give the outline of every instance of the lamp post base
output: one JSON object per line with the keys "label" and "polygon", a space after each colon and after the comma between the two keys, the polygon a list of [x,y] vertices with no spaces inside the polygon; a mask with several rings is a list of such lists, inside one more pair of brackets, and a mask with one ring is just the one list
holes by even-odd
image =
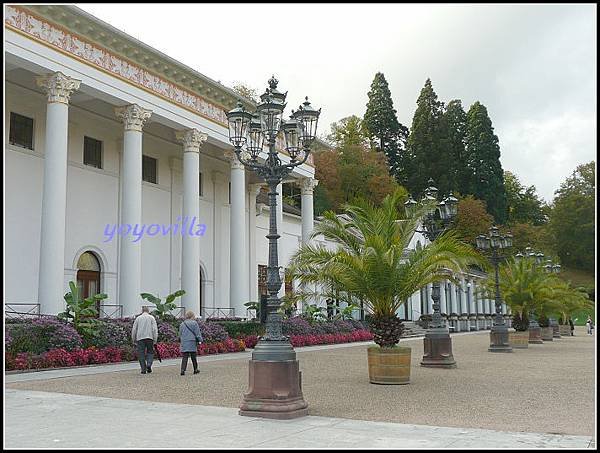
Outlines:
{"label": "lamp post base", "polygon": [[420,365],[425,367],[444,368],[456,368],[457,366],[452,353],[452,342],[447,327],[429,328],[423,340],[424,344],[424,354]]}
{"label": "lamp post base", "polygon": [[500,326],[494,325],[490,333],[490,346],[488,349],[489,352],[513,352],[513,350],[509,343],[508,328],[504,325]]}
{"label": "lamp post base", "polygon": [[249,360],[249,391],[245,394],[238,415],[276,419],[290,419],[308,415],[308,404],[304,401],[301,388],[301,374],[298,360],[270,361]]}

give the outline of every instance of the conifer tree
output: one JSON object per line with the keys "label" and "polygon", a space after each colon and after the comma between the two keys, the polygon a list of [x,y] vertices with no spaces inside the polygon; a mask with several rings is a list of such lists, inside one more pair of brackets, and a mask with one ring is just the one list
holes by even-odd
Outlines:
{"label": "conifer tree", "polygon": [[427,186],[429,178],[433,179],[441,194],[446,194],[453,189],[453,163],[448,150],[448,126],[444,114],[444,103],[439,101],[429,78],[423,87],[417,100],[417,108],[413,117],[412,127],[408,139],[407,152],[403,160],[406,164],[408,177],[406,183],[406,187],[414,197],[419,197]]}
{"label": "conifer tree", "polygon": [[368,94],[369,99],[366,112],[364,116],[363,123],[369,137],[375,144],[376,149],[383,152],[387,157],[391,175],[401,182],[399,159],[408,134],[408,129],[398,121],[388,85],[383,73],[378,72],[375,76]]}
{"label": "conifer tree", "polygon": [[472,194],[477,198],[486,201],[488,212],[493,215],[496,222],[502,224],[506,221],[507,211],[507,203],[504,182],[504,173],[500,161],[500,151],[498,139],[494,132],[486,107],[479,102],[475,102],[470,108],[467,114],[465,150],[465,162],[470,178],[468,193]]}
{"label": "conifer tree", "polygon": [[450,188],[454,192],[462,194],[469,194],[469,189],[468,185],[470,181],[469,175],[465,163],[465,146],[466,124],[466,113],[463,108],[460,100],[452,100],[447,105],[446,110],[443,115],[447,132],[447,150],[452,168],[449,177]]}

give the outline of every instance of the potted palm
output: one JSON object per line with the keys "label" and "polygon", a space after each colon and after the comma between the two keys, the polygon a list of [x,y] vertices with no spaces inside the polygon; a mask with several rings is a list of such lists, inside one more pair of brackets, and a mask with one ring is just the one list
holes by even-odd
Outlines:
{"label": "potted palm", "polygon": [[[509,344],[514,348],[527,348],[530,342],[542,341],[536,340],[534,335],[534,341],[530,341],[531,337],[528,312],[536,305],[535,301],[546,296],[548,275],[535,264],[534,260],[513,258],[499,266],[499,279],[500,289],[506,304],[510,307],[512,315],[512,327],[515,331],[509,331]],[[485,298],[492,298],[495,290],[495,279],[489,277],[480,288]]]}
{"label": "potted palm", "polygon": [[345,205],[346,214],[342,218],[331,211],[324,213],[322,221],[315,226],[313,236],[322,235],[338,244],[334,251],[319,245],[304,245],[294,255],[291,260],[292,273],[301,283],[326,285],[347,301],[362,300],[366,309],[370,312],[369,328],[373,334],[376,345],[368,348],[369,377],[371,383],[384,384],[409,384],[410,378],[411,348],[397,346],[403,329],[402,323],[396,313],[409,297],[429,283],[455,278],[448,275],[448,271],[459,272],[471,264],[482,264],[482,258],[472,247],[460,241],[453,232],[445,233],[432,243],[409,251],[408,247],[421,218],[431,206],[424,205],[410,214],[397,209],[404,197],[403,191],[399,190],[383,199],[380,208],[363,199]]}

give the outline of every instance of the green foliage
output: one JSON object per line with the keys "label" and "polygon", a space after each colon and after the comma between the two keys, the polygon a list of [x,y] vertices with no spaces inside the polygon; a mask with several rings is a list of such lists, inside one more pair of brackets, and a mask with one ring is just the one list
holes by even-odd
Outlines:
{"label": "green foliage", "polygon": [[447,173],[449,180],[449,187],[452,191],[465,194],[469,193],[468,183],[469,179],[468,170],[467,166],[463,164],[465,161],[466,119],[466,113],[463,108],[460,100],[452,100],[447,105],[442,117],[445,123],[447,138],[446,143],[448,155],[450,160],[447,164],[449,165]]}
{"label": "green foliage", "polygon": [[155,305],[155,309],[150,313],[155,316],[160,320],[167,320],[174,317],[169,312],[177,308],[176,302],[174,302],[177,297],[180,297],[186,293],[185,290],[179,290],[167,296],[164,303],[162,301],[160,298],[150,293],[141,293],[140,296],[144,299]]}
{"label": "green foliage", "polygon": [[595,265],[595,161],[578,166],[571,176],[563,183],[557,191],[550,217],[550,227],[556,239],[556,250],[562,263],[570,267],[583,270],[594,271]]}
{"label": "green foliage", "polygon": [[254,310],[255,314],[254,319],[260,319],[260,302],[250,301],[243,304],[249,310]]}
{"label": "green foliage", "polygon": [[254,88],[252,88],[242,82],[235,82],[233,86],[233,90],[235,91],[243,97],[255,103],[258,103],[259,97],[258,91]]}
{"label": "green foliage", "polygon": [[368,133],[365,128],[362,119],[354,115],[342,119],[338,122],[331,123],[331,134],[328,136],[328,140],[337,148],[344,148],[350,146],[359,146],[365,148],[369,148],[369,140]]}
{"label": "green foliage", "polygon": [[467,114],[466,141],[466,157],[463,165],[467,166],[470,178],[468,193],[473,194],[476,198],[486,201],[488,211],[493,215],[496,222],[502,224],[506,221],[507,214],[506,199],[506,194],[504,186],[504,175],[500,161],[500,150],[497,137],[494,133],[491,120],[488,115],[487,109],[479,102],[475,102],[470,108]]}
{"label": "green foliage", "polygon": [[447,129],[446,118],[443,118],[444,108],[444,103],[438,100],[437,95],[433,89],[430,79],[427,79],[423,88],[417,100],[417,108],[413,117],[412,125],[408,139],[406,152],[402,161],[406,178],[406,187],[413,197],[419,197],[428,185],[428,179],[433,178],[440,193],[444,194],[454,189],[453,184],[454,177],[453,173],[454,165],[447,144]]}
{"label": "green foliage", "polygon": [[340,319],[345,320],[353,319],[353,313],[360,308],[358,305],[354,304],[348,304],[347,306],[340,310],[339,311],[334,318],[336,319]]}
{"label": "green foliage", "polygon": [[545,202],[539,198],[534,185],[527,187],[523,186],[516,175],[509,171],[504,171],[504,183],[506,192],[507,204],[507,220],[509,224],[520,223],[525,223],[538,226],[546,223],[549,209]]}
{"label": "green foliage", "polygon": [[358,200],[353,204],[346,204],[346,218],[340,218],[332,212],[325,212],[322,221],[314,228],[313,237],[322,234],[339,245],[335,251],[319,245],[303,245],[291,259],[290,272],[302,283],[315,283],[329,286],[338,300],[352,303],[357,300],[363,300],[366,308],[377,318],[393,318],[400,306],[414,293],[429,283],[450,278],[448,271],[459,272],[469,265],[482,263],[482,258],[474,249],[458,240],[455,233],[447,232],[430,244],[408,251],[408,246],[423,215],[430,206],[424,206],[409,217],[404,217],[404,210],[398,210],[399,201],[403,194],[398,191],[383,200],[380,208],[365,200]]}
{"label": "green foliage", "polygon": [[454,226],[454,229],[459,237],[466,243],[474,244],[477,236],[481,234],[488,234],[488,230],[492,226],[493,218],[486,210],[486,205],[484,201],[475,199],[472,195],[459,199],[457,214]]}
{"label": "green foliage", "polygon": [[66,302],[66,310],[56,316],[60,319],[72,322],[75,329],[84,336],[93,337],[96,333],[95,325],[96,320],[92,318],[98,315],[96,308],[96,302],[108,298],[107,294],[102,293],[83,299],[79,289],[73,281],[69,281],[69,286],[71,291],[65,294],[64,298]]}
{"label": "green foliage", "polygon": [[315,304],[311,304],[304,308],[303,317],[308,320],[312,324],[322,321],[326,321],[327,319],[325,312],[326,309],[324,307],[320,307]]}
{"label": "green foliage", "polygon": [[219,324],[227,331],[228,335],[232,338],[240,338],[246,336],[255,335],[259,336],[264,335],[265,331],[265,326],[257,322],[233,321],[211,321],[211,323]]}
{"label": "green foliage", "polygon": [[388,84],[383,73],[378,72],[375,76],[368,94],[368,100],[366,112],[364,116],[363,125],[367,135],[375,145],[376,149],[384,153],[387,158],[390,174],[396,176],[399,181],[403,181],[403,177],[398,177],[398,172],[400,168],[400,155],[408,135],[408,129],[399,122],[397,118]]}
{"label": "green foliage", "polygon": [[320,182],[315,191],[315,214],[320,215],[327,210],[332,210],[336,212],[340,212],[344,203],[350,202],[359,197],[364,197],[376,204],[380,204],[384,197],[398,189],[398,185],[393,177],[389,176],[385,156],[380,153],[370,151],[360,146],[350,145],[336,150],[326,150],[315,153],[316,177]]}

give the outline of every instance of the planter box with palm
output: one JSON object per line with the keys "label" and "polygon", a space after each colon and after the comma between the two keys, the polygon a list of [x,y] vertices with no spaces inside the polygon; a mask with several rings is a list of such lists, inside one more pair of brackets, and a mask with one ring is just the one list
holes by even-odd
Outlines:
{"label": "planter box with palm", "polygon": [[450,278],[447,271],[460,272],[470,264],[481,263],[481,257],[472,247],[461,242],[453,232],[445,233],[432,243],[409,250],[409,245],[422,217],[432,207],[425,205],[408,215],[400,209],[404,194],[401,190],[383,199],[381,206],[377,207],[364,199],[345,205],[346,215],[344,219],[331,212],[326,212],[321,222],[316,226],[312,236],[320,235],[337,243],[337,249],[331,250],[321,246],[303,245],[291,259],[292,274],[302,283],[330,285],[340,300],[350,303],[354,300],[362,300],[366,309],[371,313],[369,326],[377,346],[368,348],[370,382],[374,383],[397,384],[410,383],[410,348],[396,346],[402,333],[403,326],[396,313],[410,296],[428,284]]}
{"label": "planter box with palm", "polygon": [[[504,301],[510,307],[512,314],[512,326],[516,332],[509,332],[509,344],[515,348],[527,348],[529,343],[542,343],[542,340],[537,338],[542,334],[538,327],[533,334],[533,338],[530,342],[531,333],[529,329],[529,311],[533,310],[536,305],[536,301],[544,299],[547,295],[548,276],[540,267],[535,265],[535,260],[513,258],[499,266],[499,282]],[[477,290],[484,298],[493,298],[495,285],[495,280],[489,276]]]}

